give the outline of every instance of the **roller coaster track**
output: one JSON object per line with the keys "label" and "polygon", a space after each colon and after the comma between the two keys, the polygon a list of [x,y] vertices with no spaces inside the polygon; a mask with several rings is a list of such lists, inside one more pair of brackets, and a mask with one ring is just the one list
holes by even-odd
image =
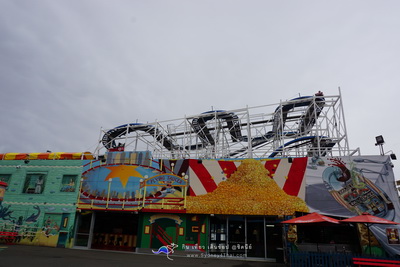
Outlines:
{"label": "roller coaster track", "polygon": [[[326,99],[322,96],[303,96],[291,100],[278,106],[275,110],[272,120],[268,120],[263,122],[253,122],[257,123],[273,122],[272,130],[263,135],[252,137],[242,135],[241,129],[242,125],[238,116],[234,113],[223,110],[207,111],[192,119],[191,124],[192,130],[198,137],[199,143],[188,146],[183,146],[177,145],[171,135],[164,133],[153,125],[138,123],[133,123],[121,125],[107,131],[103,136],[101,141],[106,149],[111,150],[117,147],[116,140],[131,133],[140,131],[152,136],[159,143],[169,151],[190,150],[199,149],[215,145],[216,141],[212,133],[215,128],[207,126],[207,122],[213,120],[219,120],[227,124],[223,128],[228,128],[232,143],[247,142],[248,145],[229,154],[229,157],[235,157],[246,152],[250,148],[256,148],[264,145],[283,135],[294,139],[277,148],[269,157],[274,157],[282,153],[284,149],[290,149],[306,145],[310,146],[311,150],[316,149],[318,145],[315,145],[317,138],[324,141],[319,143],[319,148],[330,149],[336,144],[326,136],[307,136],[310,132],[324,107]],[[295,109],[300,107],[307,108],[301,115],[296,117],[298,120],[298,130],[290,132],[284,132],[285,124],[288,118],[294,119],[295,117],[288,117]]]}

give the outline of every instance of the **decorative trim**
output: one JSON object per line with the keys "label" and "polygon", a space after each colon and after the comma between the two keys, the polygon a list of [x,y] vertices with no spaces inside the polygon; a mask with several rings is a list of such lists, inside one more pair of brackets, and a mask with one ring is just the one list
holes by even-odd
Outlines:
{"label": "decorative trim", "polygon": [[74,204],[52,203],[48,203],[44,204],[43,202],[13,202],[5,201],[2,203],[6,204],[23,205],[30,205],[28,206],[37,205],[55,206],[76,206],[75,202]]}

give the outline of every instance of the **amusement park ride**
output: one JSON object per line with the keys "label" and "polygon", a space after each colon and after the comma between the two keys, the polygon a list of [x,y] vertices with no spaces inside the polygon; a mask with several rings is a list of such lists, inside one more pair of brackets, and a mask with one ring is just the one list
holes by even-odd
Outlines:
{"label": "amusement park ride", "polygon": [[95,155],[100,155],[107,151],[150,151],[153,158],[177,159],[254,158],[289,157],[300,157],[347,156],[359,153],[358,149],[350,151],[347,137],[341,93],[339,89],[339,95],[325,95],[320,91],[311,96],[301,96],[281,103],[231,110],[213,110],[179,119],[164,121],[157,121],[150,123],[132,123],[121,125],[111,129],[102,129],[102,137],[95,151]]}

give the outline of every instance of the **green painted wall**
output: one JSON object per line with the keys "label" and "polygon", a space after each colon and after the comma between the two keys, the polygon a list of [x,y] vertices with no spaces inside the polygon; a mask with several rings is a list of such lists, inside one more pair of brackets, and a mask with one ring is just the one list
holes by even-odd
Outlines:
{"label": "green painted wall", "polygon": [[[72,246],[73,231],[76,209],[75,204],[77,200],[82,169],[83,161],[79,160],[31,160],[26,163],[22,160],[2,160],[0,163],[0,179],[7,180],[8,186],[3,200],[0,204],[0,231],[17,231],[19,235],[16,242],[23,244],[66,247]],[[36,182],[41,178],[45,180],[42,182]]]}

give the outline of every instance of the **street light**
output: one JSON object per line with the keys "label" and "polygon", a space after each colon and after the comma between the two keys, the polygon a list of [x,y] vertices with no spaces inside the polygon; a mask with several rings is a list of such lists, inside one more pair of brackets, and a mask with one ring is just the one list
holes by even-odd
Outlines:
{"label": "street light", "polygon": [[376,141],[376,144],[374,145],[383,145],[385,143],[384,140],[383,136],[381,135],[375,137]]}
{"label": "street light", "polygon": [[376,141],[376,145],[375,143],[376,146],[380,146],[380,154],[383,155],[384,155],[383,146],[384,142],[385,144],[384,139],[382,135],[380,135],[375,137]]}
{"label": "street light", "polygon": [[397,160],[396,154],[391,150],[386,152],[385,151],[385,155],[389,153],[391,154],[389,154],[391,159],[393,160]]}
{"label": "street light", "polygon": [[383,149],[384,139],[382,135],[380,135],[375,137],[376,141],[376,146],[380,146],[380,152],[382,156],[387,154],[390,153],[390,158],[393,160],[397,160],[396,154],[394,154],[392,150],[389,151],[385,153]]}

